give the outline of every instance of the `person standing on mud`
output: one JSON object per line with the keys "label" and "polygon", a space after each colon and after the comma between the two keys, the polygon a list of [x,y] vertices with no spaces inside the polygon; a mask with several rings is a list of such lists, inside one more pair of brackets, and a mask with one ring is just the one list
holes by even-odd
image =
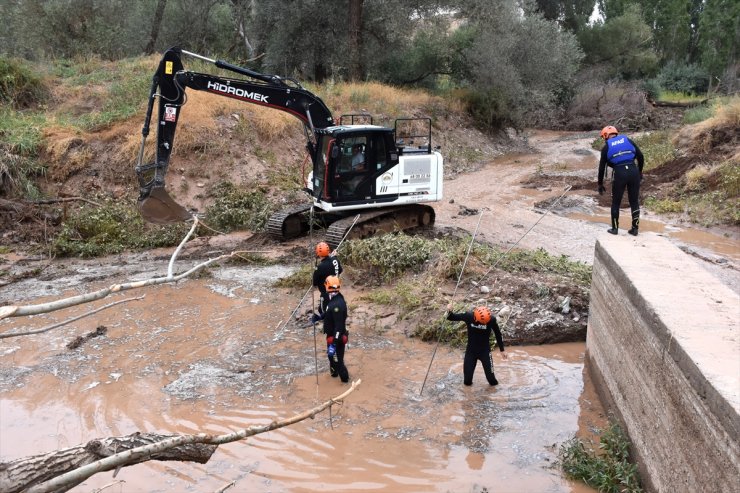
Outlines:
{"label": "person standing on mud", "polygon": [[620,136],[616,128],[612,126],[606,126],[601,131],[601,136],[605,143],[601,151],[598,175],[598,191],[601,196],[605,191],[603,184],[604,175],[607,165],[613,168],[611,218],[611,227],[607,233],[618,235],[619,208],[626,187],[632,216],[632,223],[628,233],[636,237],[638,233],[640,211],[639,204],[639,190],[642,179],[644,163],[644,157],[638,146],[625,135]]}
{"label": "person standing on mud", "polygon": [[317,244],[315,248],[316,255],[319,260],[313,273],[313,286],[318,288],[320,292],[318,310],[319,316],[324,313],[326,304],[328,300],[325,286],[325,282],[328,276],[339,276],[343,271],[340,261],[336,256],[336,252],[332,252],[328,243],[322,241]]}
{"label": "person standing on mud", "polygon": [[327,348],[327,354],[329,362],[331,376],[335,377],[339,376],[342,382],[347,383],[349,379],[348,371],[344,363],[344,357],[346,345],[348,341],[348,332],[346,327],[347,313],[347,306],[342,294],[340,292],[340,281],[339,277],[331,275],[326,278],[325,283],[325,289],[328,301],[323,316],[324,325],[323,330],[326,336]]}
{"label": "person standing on mud", "polygon": [[478,307],[469,312],[452,313],[452,303],[447,306],[447,320],[454,321],[464,321],[467,326],[467,333],[468,337],[464,360],[464,385],[468,386],[472,385],[474,371],[479,360],[482,364],[489,385],[494,386],[499,383],[495,377],[491,355],[490,337],[492,330],[503,359],[509,358],[504,351],[502,335],[495,318],[487,307]]}

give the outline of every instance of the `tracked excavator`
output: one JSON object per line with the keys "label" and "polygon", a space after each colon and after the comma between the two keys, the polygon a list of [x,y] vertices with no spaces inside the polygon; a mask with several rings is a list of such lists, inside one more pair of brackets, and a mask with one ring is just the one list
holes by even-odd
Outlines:
{"label": "tracked excavator", "polygon": [[[363,114],[343,115],[337,122],[322,100],[293,79],[261,73],[220,60],[215,60],[174,47],[165,52],[153,77],[136,171],[140,185],[139,210],[144,219],[152,223],[164,224],[190,220],[194,215],[172,199],[166,190],[165,178],[174,144],[176,130],[189,89],[206,92],[286,112],[302,121],[312,168],[305,178],[305,191],[312,199],[305,204],[277,212],[267,222],[267,233],[280,241],[297,237],[308,231],[311,220],[326,227],[326,240],[334,247],[344,238],[363,238],[385,232],[431,226],[435,219],[434,209],[428,204],[442,199],[443,175],[443,159],[438,150],[432,148],[430,118],[402,118],[396,120],[393,128],[374,125],[371,116]],[[184,70],[183,56],[193,57],[214,65],[223,71],[238,74],[239,79]],[[155,161],[144,165],[143,158],[155,101],[158,105]]]}

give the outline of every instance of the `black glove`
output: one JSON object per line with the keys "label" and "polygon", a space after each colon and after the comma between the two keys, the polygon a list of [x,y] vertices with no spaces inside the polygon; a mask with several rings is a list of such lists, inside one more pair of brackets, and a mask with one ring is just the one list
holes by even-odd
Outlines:
{"label": "black glove", "polygon": [[311,316],[310,319],[310,323],[313,324],[319,321],[323,320],[323,315],[320,315],[314,312]]}
{"label": "black glove", "polygon": [[604,186],[601,184],[599,184],[598,189],[598,193],[601,195],[603,195],[606,190]]}

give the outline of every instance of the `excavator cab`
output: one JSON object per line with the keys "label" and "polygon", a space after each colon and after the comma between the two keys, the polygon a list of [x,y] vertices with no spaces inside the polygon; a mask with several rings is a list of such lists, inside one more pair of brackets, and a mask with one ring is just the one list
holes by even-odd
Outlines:
{"label": "excavator cab", "polygon": [[330,127],[319,138],[319,152],[314,166],[312,194],[319,204],[332,203],[338,207],[363,204],[377,199],[377,178],[394,166],[398,165],[398,156],[395,152],[393,141],[393,129],[365,125],[349,127]]}

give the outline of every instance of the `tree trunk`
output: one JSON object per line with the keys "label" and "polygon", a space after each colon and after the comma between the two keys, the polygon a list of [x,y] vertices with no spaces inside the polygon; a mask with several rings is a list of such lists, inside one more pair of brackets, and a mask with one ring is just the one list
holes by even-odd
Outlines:
{"label": "tree trunk", "polygon": [[[5,463],[0,463],[0,491],[7,493],[16,493],[36,484],[42,483],[60,475],[112,455],[141,446],[158,442],[179,435],[166,435],[150,433],[135,433],[124,437],[111,437],[93,440],[84,445],[80,445],[39,455],[19,459]],[[186,444],[165,450],[134,461],[127,465],[154,460],[190,461],[205,464],[216,450],[217,445],[199,444]],[[56,491],[67,491],[76,485],[72,485]]]}
{"label": "tree trunk", "polygon": [[152,54],[157,40],[167,0],[158,0],[154,16],[154,19],[152,24],[152,28],[149,40],[144,50],[144,54],[148,55]]}
{"label": "tree trunk", "polygon": [[361,33],[363,0],[350,0],[349,5],[349,78],[353,81],[362,80],[364,77],[364,70],[362,60],[362,37]]}

